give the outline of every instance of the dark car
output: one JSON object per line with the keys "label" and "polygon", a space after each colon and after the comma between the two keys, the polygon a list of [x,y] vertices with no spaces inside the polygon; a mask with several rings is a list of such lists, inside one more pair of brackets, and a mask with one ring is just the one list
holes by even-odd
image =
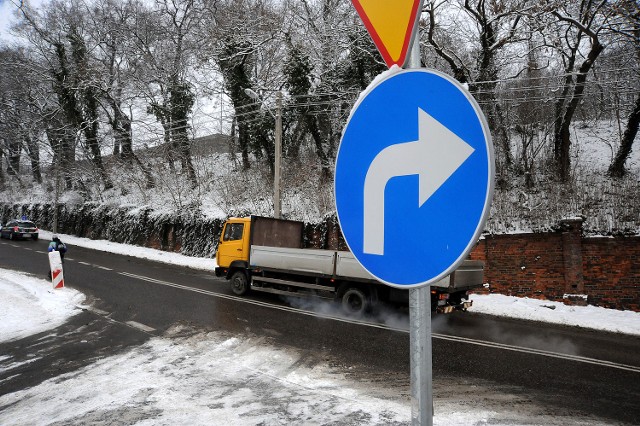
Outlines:
{"label": "dark car", "polygon": [[24,220],[11,220],[1,227],[0,232],[0,237],[4,238],[15,239],[25,239],[30,238],[34,240],[38,240],[38,229],[33,222],[28,221]]}

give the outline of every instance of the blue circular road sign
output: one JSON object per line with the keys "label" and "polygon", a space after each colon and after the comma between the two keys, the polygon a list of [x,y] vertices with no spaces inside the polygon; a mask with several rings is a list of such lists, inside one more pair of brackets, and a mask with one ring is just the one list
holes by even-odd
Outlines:
{"label": "blue circular road sign", "polygon": [[353,109],[344,131],[337,155],[335,174],[335,200],[339,223],[348,246],[362,266],[377,279],[389,285],[404,288],[417,287],[436,282],[450,273],[464,260],[480,236],[488,215],[494,187],[494,162],[493,147],[487,123],[478,105],[465,88],[449,77],[435,70],[411,69],[385,75],[363,93]]}

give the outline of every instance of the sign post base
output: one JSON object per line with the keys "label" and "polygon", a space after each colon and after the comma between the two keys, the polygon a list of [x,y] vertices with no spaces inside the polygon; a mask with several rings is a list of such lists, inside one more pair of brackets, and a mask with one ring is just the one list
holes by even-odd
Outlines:
{"label": "sign post base", "polygon": [[411,376],[411,402],[412,426],[433,426],[432,364],[431,307],[430,286],[424,286],[410,289],[409,298],[410,320],[410,354]]}

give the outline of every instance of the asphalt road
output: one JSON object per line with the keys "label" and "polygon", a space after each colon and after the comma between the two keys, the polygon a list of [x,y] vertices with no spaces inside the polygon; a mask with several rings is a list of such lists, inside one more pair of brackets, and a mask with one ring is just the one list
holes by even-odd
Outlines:
{"label": "asphalt road", "polygon": [[[272,295],[256,294],[243,298],[234,297],[226,283],[206,272],[71,246],[65,262],[65,283],[87,294],[89,308],[53,333],[48,332],[17,341],[0,344],[0,354],[11,355],[14,362],[26,361],[18,371],[0,372],[0,395],[28,387],[91,363],[96,359],[124,350],[163,333],[178,323],[193,329],[210,331],[219,330],[263,336],[274,343],[295,348],[305,354],[304,359],[310,364],[326,362],[345,369],[356,380],[384,385],[406,396],[409,392],[409,342],[407,312],[399,309],[383,309],[374,317],[355,320],[341,317],[336,307],[327,303],[313,304],[307,300],[282,300]],[[433,322],[433,362],[434,394],[453,398],[476,397],[474,389],[496,386],[509,390],[520,400],[534,401],[551,413],[586,415],[621,424],[640,424],[640,338],[568,327],[491,317],[468,312],[434,316]],[[0,240],[0,268],[19,270],[44,277],[48,269],[46,242]]]}

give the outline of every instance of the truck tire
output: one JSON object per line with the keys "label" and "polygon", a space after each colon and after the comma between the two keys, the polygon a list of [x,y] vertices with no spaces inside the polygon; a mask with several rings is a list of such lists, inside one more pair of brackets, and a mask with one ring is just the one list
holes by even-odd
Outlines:
{"label": "truck tire", "polygon": [[350,288],[345,291],[342,297],[342,308],[344,312],[350,315],[357,316],[363,315],[370,307],[370,301],[368,297],[365,292],[357,288]]}
{"label": "truck tire", "polygon": [[248,278],[245,272],[241,271],[237,271],[232,274],[231,279],[230,278],[231,289],[233,293],[239,296],[245,295],[249,290],[249,285]]}

